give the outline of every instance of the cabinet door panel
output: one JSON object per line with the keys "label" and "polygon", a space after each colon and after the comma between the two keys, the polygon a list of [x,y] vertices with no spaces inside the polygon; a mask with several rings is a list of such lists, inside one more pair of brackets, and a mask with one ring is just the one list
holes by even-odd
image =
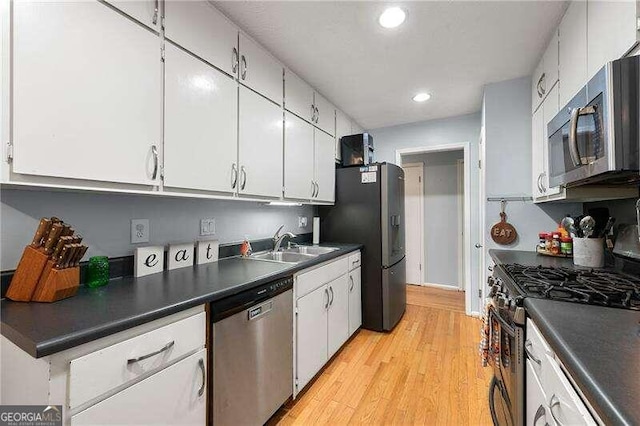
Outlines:
{"label": "cabinet door panel", "polygon": [[106,2],[117,8],[129,16],[133,18],[156,31],[159,31],[161,18],[160,16],[159,1],[153,0],[106,0]]}
{"label": "cabinet door panel", "polygon": [[329,298],[327,286],[323,286],[297,300],[296,331],[296,375],[298,386],[297,391],[302,390],[328,360],[327,339],[327,309]]}
{"label": "cabinet door panel", "polygon": [[317,200],[331,202],[335,201],[335,162],[334,155],[335,139],[320,130],[314,129],[315,148],[315,175],[318,188]]}
{"label": "cabinet door panel", "polygon": [[161,154],[161,80],[160,41],[157,35],[98,2],[14,2],[13,7],[13,67],[13,130],[15,149],[14,172],[27,174],[137,184],[158,184],[159,172],[153,177],[154,164],[152,146]]}
{"label": "cabinet door panel", "polygon": [[[71,425],[116,425],[120,424],[139,425],[161,424],[166,425],[196,425],[200,426],[206,424],[206,349],[202,350],[97,404],[71,417]],[[201,388],[203,393],[199,395]]]}
{"label": "cabinet door panel", "polygon": [[560,42],[559,53],[560,105],[564,106],[574,97],[587,80],[587,1],[572,1],[560,24],[559,31],[559,38]]}
{"label": "cabinet door panel", "polygon": [[233,49],[237,47],[238,32],[236,27],[209,3],[203,0],[197,1],[166,0],[165,7],[165,37],[229,74],[235,74],[234,69],[237,63],[236,59],[233,54]]}
{"label": "cabinet door panel", "polygon": [[637,1],[612,1],[590,0],[587,2],[588,14],[588,79],[592,77],[608,62],[622,57],[637,41],[636,15]]}
{"label": "cabinet door panel", "polygon": [[285,70],[285,80],[284,84],[285,88],[285,109],[299,116],[307,121],[311,122],[313,115],[313,110],[312,112],[314,91],[309,85],[289,70]]}
{"label": "cabinet door panel", "polygon": [[261,47],[240,32],[239,42],[241,59],[239,81],[243,84],[249,87],[275,102],[279,105],[282,105],[283,95],[283,66]]}
{"label": "cabinet door panel", "polygon": [[544,69],[544,59],[542,59],[536,67],[533,74],[532,81],[532,112],[535,112],[541,104],[544,98],[543,88],[542,87],[544,79],[543,77]]}
{"label": "cabinet door panel", "polygon": [[544,191],[542,185],[542,180],[544,176],[545,167],[544,158],[544,146],[545,142],[543,132],[543,119],[544,121],[543,107],[541,107],[532,115],[532,192],[534,200],[544,196]]}
{"label": "cabinet door panel", "polygon": [[361,326],[362,320],[361,288],[361,268],[359,267],[349,273],[349,337]]}
{"label": "cabinet door panel", "polygon": [[284,194],[286,198],[301,199],[310,199],[312,194],[312,182],[314,178],[314,130],[312,125],[286,111],[285,117],[284,164]]}
{"label": "cabinet door panel", "polygon": [[282,109],[278,106],[247,88],[240,86],[239,91],[239,153],[240,175],[238,185],[240,194],[279,198],[282,194],[283,176],[283,120]]}
{"label": "cabinet door panel", "polygon": [[232,183],[232,167],[237,161],[237,83],[230,77],[171,44],[167,42],[165,61],[165,185],[171,187],[212,191],[233,192]]}
{"label": "cabinet door panel", "polygon": [[316,92],[314,99],[314,104],[316,108],[316,116],[317,121],[316,126],[333,136],[335,135],[335,107],[330,103],[322,96]]}
{"label": "cabinet door panel", "polygon": [[552,87],[553,87],[558,80],[559,60],[559,42],[558,31],[556,30],[544,53],[543,58],[544,65],[545,83],[544,85],[545,93],[548,96]]}
{"label": "cabinet door panel", "polygon": [[525,375],[526,379],[526,393],[525,416],[526,420],[525,424],[529,426],[542,426],[550,424],[554,424],[546,402],[546,396],[531,364],[531,360],[526,360],[526,371]]}
{"label": "cabinet door panel", "polygon": [[330,303],[328,313],[328,358],[331,358],[346,341],[349,336],[349,274],[345,274],[337,279],[329,283],[328,287],[330,295]]}
{"label": "cabinet door panel", "polygon": [[549,187],[548,158],[548,124],[557,114],[559,111],[558,84],[552,88],[544,102],[543,122],[542,131],[543,165],[544,177],[543,175],[542,184],[546,196],[559,194],[562,190],[560,186],[553,187]]}

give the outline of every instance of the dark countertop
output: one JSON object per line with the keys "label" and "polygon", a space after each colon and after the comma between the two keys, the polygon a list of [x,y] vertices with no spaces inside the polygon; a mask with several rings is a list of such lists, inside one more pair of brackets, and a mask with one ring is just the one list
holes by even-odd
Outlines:
{"label": "dark countertop", "polygon": [[[640,312],[631,310],[604,307],[543,299],[526,298],[524,303],[528,314],[536,324],[586,398],[605,424],[640,424],[640,404],[638,400],[640,393]],[[525,265],[539,265],[572,267],[571,259],[560,259],[539,255],[534,252],[491,250],[490,254],[496,263],[519,263]]]}
{"label": "dark countertop", "polygon": [[289,276],[296,272],[360,249],[362,245],[332,244],[321,244],[341,249],[297,264],[289,264],[238,258],[228,258],[209,264],[174,270],[138,278],[128,277],[112,281],[106,286],[95,289],[82,286],[74,297],[53,303],[27,303],[2,300],[0,304],[1,334],[32,356],[37,358],[52,354],[196,306],[218,300],[270,281]]}

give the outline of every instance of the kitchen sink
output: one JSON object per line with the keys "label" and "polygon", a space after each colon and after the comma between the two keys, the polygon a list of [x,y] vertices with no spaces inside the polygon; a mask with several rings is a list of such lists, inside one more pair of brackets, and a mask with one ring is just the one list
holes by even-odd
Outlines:
{"label": "kitchen sink", "polygon": [[277,252],[269,252],[252,255],[248,258],[258,260],[269,261],[285,263],[298,263],[315,258],[318,255],[307,254],[296,252],[282,251]]}
{"label": "kitchen sink", "polygon": [[320,255],[329,253],[335,251],[339,250],[339,248],[333,247],[308,246],[298,246],[292,248],[286,249],[285,252],[292,253],[298,253],[312,255]]}

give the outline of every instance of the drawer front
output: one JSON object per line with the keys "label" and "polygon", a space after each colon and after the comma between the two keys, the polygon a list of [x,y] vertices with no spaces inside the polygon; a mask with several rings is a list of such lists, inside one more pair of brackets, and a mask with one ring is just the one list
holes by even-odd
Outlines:
{"label": "drawer front", "polygon": [[544,370],[549,368],[546,355],[553,353],[533,321],[529,319],[527,321],[527,325],[525,345],[525,350],[528,360],[531,361],[532,368],[540,381],[544,386]]}
{"label": "drawer front", "polygon": [[349,256],[349,271],[351,271],[361,266],[361,254],[358,250],[358,252],[354,253]]}
{"label": "drawer front", "polygon": [[75,359],[70,362],[69,383],[69,405],[72,409],[118,387],[137,380],[167,366],[177,359],[189,353],[203,348],[205,344],[206,314],[202,312],[195,315]]}
{"label": "drawer front", "polygon": [[329,263],[313,270],[297,275],[295,283],[296,287],[296,297],[300,298],[327,283],[334,280],[343,275],[348,273],[349,269],[349,261],[348,257],[343,257]]}
{"label": "drawer front", "polygon": [[597,424],[564,373],[559,364],[550,354],[544,355],[547,359],[549,368],[544,371],[543,385],[544,391],[547,401],[548,412],[556,424],[561,425],[595,425]]}

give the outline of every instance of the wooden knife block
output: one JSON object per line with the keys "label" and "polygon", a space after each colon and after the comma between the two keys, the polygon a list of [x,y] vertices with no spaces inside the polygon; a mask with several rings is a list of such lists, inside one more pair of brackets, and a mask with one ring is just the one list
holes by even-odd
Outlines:
{"label": "wooden knife block", "polygon": [[55,269],[51,260],[43,272],[41,279],[31,301],[42,302],[53,302],[76,295],[79,286],[80,276],[80,269],[78,266],[64,269]]}
{"label": "wooden knife block", "polygon": [[31,301],[32,297],[44,268],[47,263],[48,256],[42,252],[28,245],[24,251],[6,294],[6,298],[16,301]]}

